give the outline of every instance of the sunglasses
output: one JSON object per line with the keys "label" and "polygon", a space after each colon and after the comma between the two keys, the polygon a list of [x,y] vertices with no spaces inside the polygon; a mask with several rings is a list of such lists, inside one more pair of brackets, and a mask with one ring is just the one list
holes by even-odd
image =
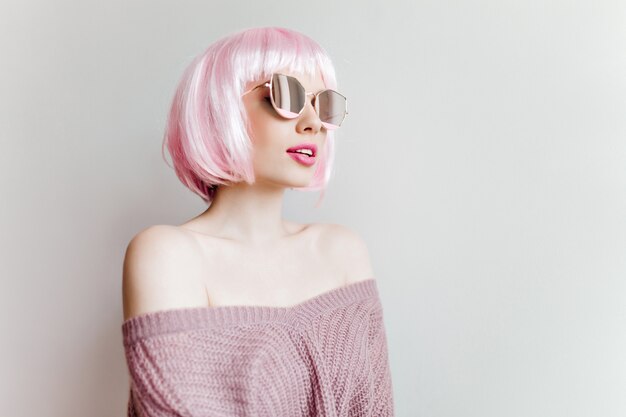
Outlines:
{"label": "sunglasses", "polygon": [[307,93],[301,83],[294,77],[277,73],[273,73],[269,81],[256,86],[242,94],[242,97],[260,87],[269,87],[271,104],[277,113],[282,117],[289,119],[298,118],[304,109],[307,96],[314,95],[314,108],[322,123],[326,129],[331,130],[339,128],[348,113],[347,108],[347,101],[346,97],[331,89],[325,89],[315,94],[311,92]]}

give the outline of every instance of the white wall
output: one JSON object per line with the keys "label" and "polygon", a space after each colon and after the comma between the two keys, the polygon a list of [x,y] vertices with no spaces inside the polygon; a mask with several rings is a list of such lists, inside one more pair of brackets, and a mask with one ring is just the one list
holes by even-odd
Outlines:
{"label": "white wall", "polygon": [[183,187],[161,158],[161,139],[169,100],[184,67],[211,42],[224,34],[252,26],[278,25],[302,31],[320,42],[335,59],[341,90],[349,97],[350,115],[337,138],[337,173],[321,209],[312,208],[318,194],[288,194],[285,216],[294,220],[341,222],[361,232],[368,242],[385,310],[397,416],[618,417],[626,414],[626,5],[623,1],[386,1],[244,2],[70,1],[5,1],[0,4],[0,211],[2,365],[0,395],[3,416],[124,416],[129,385],[121,338],[121,265],[126,244],[136,232],[152,224],[178,224],[205,209],[201,200]]}

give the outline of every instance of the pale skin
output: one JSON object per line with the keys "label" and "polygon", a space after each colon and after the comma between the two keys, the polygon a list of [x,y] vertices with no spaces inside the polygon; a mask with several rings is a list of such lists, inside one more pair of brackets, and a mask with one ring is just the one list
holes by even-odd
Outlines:
{"label": "pale skin", "polygon": [[[240,305],[290,307],[327,291],[356,282],[374,277],[366,244],[358,234],[342,225],[326,223],[298,224],[282,218],[282,207],[285,190],[292,187],[306,186],[312,179],[317,163],[309,167],[297,163],[286,152],[287,148],[305,142],[315,143],[322,150],[327,133],[314,109],[311,94],[301,115],[295,119],[282,119],[265,99],[269,94],[268,88],[259,88],[242,97],[250,122],[254,152],[252,160],[257,181],[251,185],[244,182],[220,187],[213,202],[206,211],[180,225],[155,225],[143,230],[133,237],[126,250],[123,271],[123,307],[125,320],[141,314],[177,308]],[[316,93],[325,87],[319,72],[312,77],[283,70],[279,73],[296,76],[308,92]],[[267,80],[256,80],[248,84],[247,90]]]}

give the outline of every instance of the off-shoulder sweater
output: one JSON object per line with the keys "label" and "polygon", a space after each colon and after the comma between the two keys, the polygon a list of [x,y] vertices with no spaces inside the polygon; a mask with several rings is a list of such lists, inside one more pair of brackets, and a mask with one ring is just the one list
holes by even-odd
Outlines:
{"label": "off-shoulder sweater", "polygon": [[290,307],[232,305],[226,306],[177,308],[146,313],[128,319],[122,323],[123,342],[130,378],[130,388],[127,411],[129,417],[231,417],[235,416],[274,417],[322,416],[327,417],[394,416],[394,407],[383,312],[375,278],[370,278],[328,291]]}

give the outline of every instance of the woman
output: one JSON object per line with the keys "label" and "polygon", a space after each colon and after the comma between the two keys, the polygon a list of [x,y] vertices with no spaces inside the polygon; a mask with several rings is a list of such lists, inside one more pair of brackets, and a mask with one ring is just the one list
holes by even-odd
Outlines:
{"label": "woman", "polygon": [[123,284],[124,321],[122,328],[131,383],[128,416],[393,416],[393,399],[382,310],[366,245],[359,235],[338,224],[298,224],[281,218],[284,189],[323,190],[332,174],[334,132],[342,123],[348,110],[345,97],[336,91],[335,69],[323,48],[301,33],[281,28],[254,28],[227,36],[214,43],[187,68],[172,103],[164,144],[170,152],[177,177],[211,207],[182,225],[154,225],[138,233],[129,243],[124,261]]}

